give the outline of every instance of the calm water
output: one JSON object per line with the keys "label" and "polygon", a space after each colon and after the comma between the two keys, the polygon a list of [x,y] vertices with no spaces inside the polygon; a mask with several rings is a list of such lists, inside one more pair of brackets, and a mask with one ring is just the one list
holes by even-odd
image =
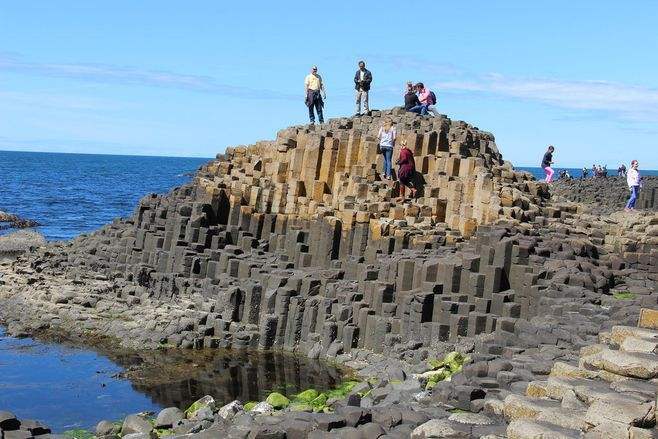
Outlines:
{"label": "calm water", "polygon": [[189,175],[210,159],[69,154],[0,151],[0,210],[38,221],[42,226],[39,230],[50,240],[69,239],[81,233],[92,231],[118,217],[125,217],[132,213],[139,199],[150,192],[163,193],[190,180]]}
{"label": "calm water", "polygon": [[[333,388],[340,379],[342,373],[319,362],[284,355],[225,352],[146,352],[136,353],[98,352],[62,344],[7,337],[0,326],[0,410],[10,410],[21,418],[40,420],[58,432],[76,428],[93,428],[101,419],[118,420],[128,414],[144,411],[154,411],[171,406],[186,408],[197,399],[209,393],[222,404],[237,398],[243,401],[262,400],[273,389],[289,394],[311,387],[322,389]],[[41,222],[40,231],[50,240],[69,239],[81,233],[92,231],[116,218],[131,215],[141,197],[149,193],[163,193],[190,180],[190,175],[209,159],[63,154],[0,151],[0,210]]]}
{"label": "calm water", "polygon": [[154,351],[135,353],[106,352],[106,356],[93,351],[60,344],[37,341],[30,338],[18,339],[6,336],[0,326],[0,410],[9,410],[20,418],[40,420],[57,432],[78,428],[93,429],[100,420],[119,420],[127,415],[144,411],[157,411],[165,407],[176,406],[184,410],[195,400],[207,394],[211,395],[221,404],[237,399],[244,402],[264,399],[270,391],[276,390],[289,395],[311,387],[322,390],[335,387],[341,380],[341,372],[319,362],[280,354],[249,354],[237,352],[204,351],[200,352]]}

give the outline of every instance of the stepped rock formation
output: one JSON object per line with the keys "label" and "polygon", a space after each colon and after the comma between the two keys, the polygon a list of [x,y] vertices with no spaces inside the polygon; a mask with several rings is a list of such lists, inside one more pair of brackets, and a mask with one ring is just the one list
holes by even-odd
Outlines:
{"label": "stepped rock formation", "polygon": [[[443,117],[422,117],[395,109],[353,119],[337,119],[319,126],[291,127],[278,133],[276,140],[232,148],[200,169],[191,183],[162,196],[145,196],[131,218],[117,221],[71,242],[51,244],[11,264],[1,263],[0,318],[12,334],[43,328],[109,335],[129,347],[175,346],[184,348],[281,349],[316,358],[329,358],[359,371],[361,377],[378,377],[378,384],[363,383],[362,393],[333,403],[334,414],[290,413],[280,416],[258,416],[235,409],[241,420],[212,423],[216,437],[411,437],[439,437],[444,431],[459,437],[518,435],[520,431],[558,432],[567,438],[608,422],[594,416],[568,428],[562,419],[506,416],[505,409],[534,382],[549,374],[554,361],[578,364],[577,350],[599,342],[598,334],[617,325],[635,325],[640,307],[658,309],[658,216],[655,212],[617,213],[601,216],[585,213],[582,204],[550,200],[547,186],[503,161],[491,134]],[[419,199],[399,204],[397,183],[381,180],[376,134],[383,117],[391,117],[414,154],[425,183]],[[425,392],[426,361],[454,350],[470,354],[473,360],[461,373]],[[631,425],[643,433],[655,423],[655,414],[643,413],[642,423]],[[179,435],[200,430],[190,419],[176,427]],[[488,413],[449,414],[448,408]],[[552,417],[569,415],[551,410]]]}
{"label": "stepped rock formation", "polygon": [[[526,221],[560,212],[540,205],[547,188],[526,173],[515,173],[509,163],[503,163],[492,136],[462,122],[452,122],[446,118],[421,118],[398,109],[353,119],[337,119],[322,127],[296,127],[281,131],[275,141],[227,149],[225,156],[202,167],[192,183],[165,195],[144,198],[132,219],[116,222],[87,237],[75,240],[66,257],[69,265],[88,267],[112,277],[136,282],[116,294],[137,305],[143,297],[173,302],[191,300],[198,314],[192,326],[182,331],[169,324],[165,342],[175,345],[191,345],[299,349],[304,352],[336,354],[358,346],[381,351],[385,337],[389,345],[424,339],[428,342],[494,331],[498,318],[517,318],[530,312],[534,270],[527,264],[531,243],[483,235],[461,253],[443,245],[473,234],[477,226],[505,218]],[[379,180],[376,133],[383,117],[392,117],[398,125],[399,136],[415,149],[418,166],[425,179],[422,197],[415,201],[396,205],[397,183]]]}

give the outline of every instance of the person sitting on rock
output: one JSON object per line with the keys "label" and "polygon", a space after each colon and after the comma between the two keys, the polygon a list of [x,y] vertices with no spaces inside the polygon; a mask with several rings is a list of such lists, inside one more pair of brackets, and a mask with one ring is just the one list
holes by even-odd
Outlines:
{"label": "person sitting on rock", "polygon": [[404,96],[405,106],[405,110],[411,112],[420,113],[421,104],[416,93],[415,92],[413,84],[411,82],[407,82],[406,91]]}
{"label": "person sitting on rock", "polygon": [[632,160],[630,167],[627,173],[627,183],[631,192],[631,194],[624,211],[629,211],[634,210],[635,204],[638,197],[641,186],[641,178],[638,167],[640,166],[637,160]]}
{"label": "person sitting on rock", "polygon": [[322,78],[317,72],[318,70],[317,66],[313,66],[310,73],[306,76],[304,84],[305,84],[305,101],[307,108],[308,106],[310,123],[314,125],[315,121],[314,108],[315,108],[320,123],[324,123],[323,112],[324,100],[326,100],[326,92]]}
{"label": "person sitting on rock", "polygon": [[551,166],[553,162],[552,155],[554,151],[554,146],[549,145],[547,151],[544,155],[541,166],[544,170],[546,176],[545,183],[551,183],[554,172]]}
{"label": "person sitting on rock", "polygon": [[396,163],[399,167],[397,176],[400,183],[400,196],[397,201],[404,202],[405,200],[405,194],[407,186],[410,190],[411,199],[416,197],[417,190],[414,183],[414,177],[416,172],[415,167],[415,162],[412,151],[407,146],[406,141],[403,141],[401,151],[400,149],[399,157]]}
{"label": "person sitting on rock", "polygon": [[435,104],[437,103],[436,99],[436,95],[428,88],[424,84],[420,82],[415,86],[417,91],[420,103],[425,107],[425,113],[421,111],[421,115],[422,114],[426,114],[430,111],[430,107],[433,114],[438,116],[438,112],[436,112]]}
{"label": "person sitting on rock", "polygon": [[379,145],[379,149],[384,159],[383,174],[385,179],[392,180],[392,157],[396,139],[397,132],[395,127],[394,127],[390,118],[386,118],[378,133]]}

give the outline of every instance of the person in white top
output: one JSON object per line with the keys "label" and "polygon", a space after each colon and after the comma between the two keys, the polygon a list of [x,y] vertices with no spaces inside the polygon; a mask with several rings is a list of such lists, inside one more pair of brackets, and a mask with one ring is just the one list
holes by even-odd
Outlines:
{"label": "person in white top", "polygon": [[627,172],[627,183],[631,192],[631,194],[624,211],[629,211],[634,210],[635,204],[638,197],[641,186],[641,177],[638,169],[639,165],[638,160],[633,160],[630,165],[630,168]]}
{"label": "person in white top", "polygon": [[391,180],[392,178],[392,156],[397,134],[396,129],[393,125],[391,119],[387,118],[380,129],[378,135],[380,151],[384,159],[384,178]]}

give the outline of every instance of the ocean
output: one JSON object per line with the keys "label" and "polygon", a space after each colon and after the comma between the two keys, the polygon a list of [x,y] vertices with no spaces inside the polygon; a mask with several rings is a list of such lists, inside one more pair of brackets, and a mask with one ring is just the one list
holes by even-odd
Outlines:
{"label": "ocean", "polygon": [[[49,240],[65,240],[96,229],[118,217],[128,217],[134,210],[140,198],[150,193],[164,193],[187,182],[198,168],[211,159],[201,158],[187,158],[74,154],[0,151],[0,210],[37,221],[42,225],[37,229]],[[516,169],[528,171],[540,179],[544,178],[543,169],[536,167],[517,167]],[[581,169],[567,169],[573,177],[580,177]],[[658,175],[658,171],[642,171],[642,175]],[[611,170],[610,175],[616,175],[616,170]],[[563,168],[556,168],[556,174]]]}
{"label": "ocean", "polygon": [[[540,180],[545,180],[545,174],[542,168],[538,167],[515,167],[516,170],[525,171],[530,172],[536,178]],[[582,178],[582,169],[570,168],[562,168],[554,166],[553,168],[555,172],[554,179],[558,179],[559,172],[566,169],[572,178]],[[658,170],[646,170],[640,169],[641,176],[658,176]],[[608,169],[608,177],[617,176],[617,172],[616,168],[614,169]],[[588,178],[592,178],[591,168],[589,170]]]}
{"label": "ocean", "polygon": [[210,158],[188,158],[74,154],[0,151],[0,210],[34,220],[42,225],[37,229],[49,240],[61,240],[70,239],[80,234],[94,230],[118,217],[125,217],[131,214],[142,197],[150,193],[164,193],[189,181],[195,171]]}

